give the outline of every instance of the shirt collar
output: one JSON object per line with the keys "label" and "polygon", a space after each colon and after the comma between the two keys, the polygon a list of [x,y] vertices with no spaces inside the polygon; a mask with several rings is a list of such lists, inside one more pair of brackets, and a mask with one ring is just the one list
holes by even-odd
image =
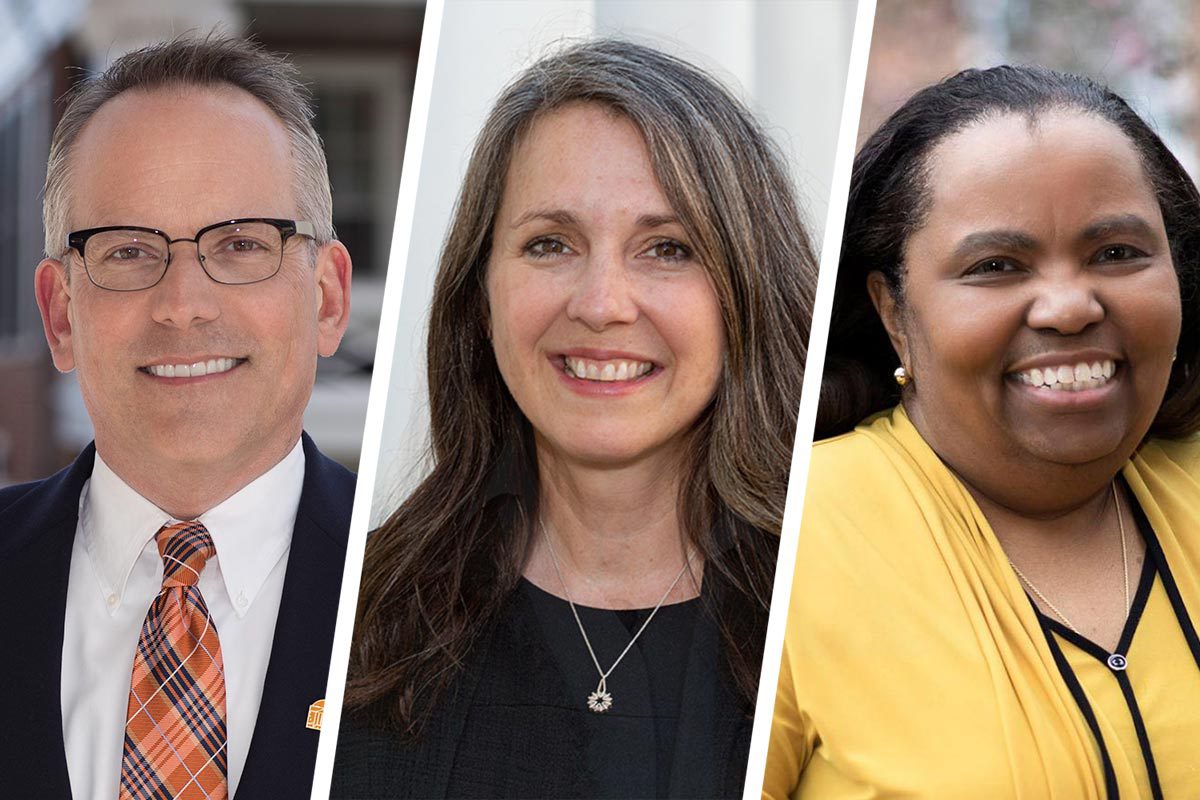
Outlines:
{"label": "shirt collar", "polygon": [[[244,617],[271,571],[289,548],[303,484],[305,457],[299,441],[281,461],[232,496],[198,517],[212,535],[223,582],[237,616]],[[126,583],[141,553],[163,525],[178,521],[146,499],[121,479],[97,452],[91,477],[80,496],[80,531],[110,613],[115,613],[124,600]]]}

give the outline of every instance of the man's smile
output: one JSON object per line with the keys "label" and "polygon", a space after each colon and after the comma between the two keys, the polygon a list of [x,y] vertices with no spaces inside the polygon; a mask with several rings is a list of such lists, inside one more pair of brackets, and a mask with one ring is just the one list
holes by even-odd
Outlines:
{"label": "man's smile", "polygon": [[204,359],[191,360],[180,363],[160,363],[146,365],[139,367],[139,371],[161,378],[177,378],[200,377],[228,372],[248,360],[244,358],[223,356]]}

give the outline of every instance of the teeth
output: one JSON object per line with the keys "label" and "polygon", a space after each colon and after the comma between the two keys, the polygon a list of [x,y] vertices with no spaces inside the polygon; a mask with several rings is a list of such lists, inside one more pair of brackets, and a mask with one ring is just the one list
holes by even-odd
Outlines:
{"label": "teeth", "polygon": [[593,381],[606,382],[633,380],[645,375],[654,368],[651,362],[620,360],[599,362],[567,356],[564,360],[565,371],[571,376]]}
{"label": "teeth", "polygon": [[237,359],[231,358],[218,358],[186,364],[151,365],[144,368],[154,376],[170,378],[177,377],[197,377],[225,372],[231,369],[238,363]]}
{"label": "teeth", "polygon": [[1115,374],[1115,363],[1111,360],[1090,362],[1081,362],[1077,364],[1043,368],[1035,368],[1014,374],[1022,383],[1054,391],[1079,391],[1101,387]]}

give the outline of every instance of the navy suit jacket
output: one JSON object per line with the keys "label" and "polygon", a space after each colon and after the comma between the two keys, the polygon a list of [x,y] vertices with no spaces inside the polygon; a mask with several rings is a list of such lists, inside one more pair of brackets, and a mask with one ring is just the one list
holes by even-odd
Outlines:
{"label": "navy suit jacket", "polygon": [[[0,772],[0,794],[6,797],[70,798],[61,708],[62,643],[69,571],[81,489],[93,470],[94,446],[89,445],[71,466],[45,480],[0,490]],[[310,703],[324,699],[354,491],[354,474],[322,455],[304,434],[305,474],[264,689],[251,745],[236,794],[237,800],[260,798],[307,798],[310,794],[319,733],[305,727]],[[67,669],[89,669],[87,664],[74,664]],[[122,732],[99,732],[95,734],[121,736]]]}

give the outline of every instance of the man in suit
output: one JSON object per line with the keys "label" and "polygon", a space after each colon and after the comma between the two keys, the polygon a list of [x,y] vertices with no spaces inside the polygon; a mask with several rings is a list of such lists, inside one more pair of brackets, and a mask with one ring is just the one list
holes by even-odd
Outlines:
{"label": "man in suit", "polygon": [[332,232],[329,175],[306,95],[289,64],[244,41],[211,37],[157,45],[128,54],[75,91],[52,140],[44,204],[47,258],[36,268],[36,294],[53,360],[59,371],[75,371],[96,438],[71,467],[44,481],[0,490],[0,773],[5,797],[308,797],[317,742],[309,708],[324,696],[353,491],[353,475],[322,456],[302,430],[302,417],[313,387],[317,357],[334,353],[347,326],[351,260]]}

